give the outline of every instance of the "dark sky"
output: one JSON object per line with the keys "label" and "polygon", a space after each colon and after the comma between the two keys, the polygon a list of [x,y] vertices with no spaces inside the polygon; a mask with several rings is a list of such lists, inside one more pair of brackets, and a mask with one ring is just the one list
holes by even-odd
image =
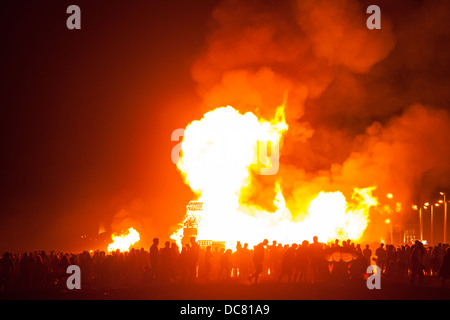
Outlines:
{"label": "dark sky", "polygon": [[0,250],[72,249],[82,234],[95,235],[100,221],[109,226],[113,217],[121,207],[137,198],[154,203],[149,216],[153,217],[154,227],[163,237],[169,226],[179,221],[184,214],[184,209],[191,196],[189,189],[185,186],[170,159],[170,152],[175,143],[170,141],[171,131],[183,127],[198,115],[195,87],[190,75],[190,66],[203,44],[207,22],[216,1],[76,1],[81,10],[81,30],[67,30],[66,25],[66,8],[74,2],[46,1],[10,1],[0,9],[1,72],[0,119]]}

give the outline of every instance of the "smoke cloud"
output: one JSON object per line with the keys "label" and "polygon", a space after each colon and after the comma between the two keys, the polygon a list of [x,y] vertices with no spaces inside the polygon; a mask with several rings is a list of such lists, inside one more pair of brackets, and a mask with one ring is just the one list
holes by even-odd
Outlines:
{"label": "smoke cloud", "polygon": [[248,189],[244,200],[269,207],[273,188],[264,188],[279,180],[288,206],[294,215],[306,211],[305,207],[318,192],[340,190],[349,194],[354,187],[376,186],[379,197],[391,192],[404,208],[396,219],[401,222],[407,205],[429,196],[437,188],[448,188],[450,167],[447,139],[450,135],[449,106],[450,96],[448,71],[450,30],[448,23],[450,4],[444,1],[379,1],[382,17],[381,30],[366,29],[366,9],[370,2],[351,0],[251,1],[225,0],[214,10],[204,49],[192,67],[192,73],[206,111],[229,104],[242,112],[250,111],[265,119],[273,118],[276,108],[285,102],[286,120],[289,126],[281,153],[280,170],[276,177],[253,176],[252,189]]}

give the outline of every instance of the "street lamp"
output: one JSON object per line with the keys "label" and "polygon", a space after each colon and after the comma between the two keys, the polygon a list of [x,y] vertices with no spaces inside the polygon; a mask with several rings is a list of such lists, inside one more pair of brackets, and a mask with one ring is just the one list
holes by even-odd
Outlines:
{"label": "street lamp", "polygon": [[392,246],[393,242],[393,229],[392,224],[390,219],[386,219],[385,222],[385,223],[389,225],[390,233],[390,243]]}
{"label": "street lamp", "polygon": [[[434,206],[439,206],[439,203],[433,204],[430,205],[427,201],[424,205],[424,209],[427,209],[428,206],[430,206],[430,239],[429,243],[432,244],[433,244],[434,223]],[[422,235],[422,230],[421,233]]]}
{"label": "street lamp", "polygon": [[439,203],[437,203],[431,206],[431,229],[430,244],[432,245],[435,243],[433,242],[434,236],[433,238],[434,232],[434,215],[433,210],[434,206],[438,207],[439,205]]}
{"label": "street lamp", "polygon": [[[414,204],[413,206],[412,204],[412,209],[414,210],[418,210],[419,214],[419,221],[420,237],[421,242],[423,239],[423,229],[422,212],[422,206],[418,206]],[[430,203],[425,203],[423,206],[424,210],[425,209],[427,208],[426,204],[430,205],[428,204]]]}
{"label": "street lamp", "polygon": [[444,240],[443,243],[446,243],[446,239],[447,223],[447,209],[446,194],[444,192],[440,192],[440,195],[442,195],[444,200],[443,199],[444,207],[444,231],[443,236]]}
{"label": "street lamp", "polygon": [[[423,225],[422,210],[420,212],[420,220],[421,236],[421,242],[423,239]],[[427,202],[426,202],[423,207],[425,209],[427,209],[430,204]]]}

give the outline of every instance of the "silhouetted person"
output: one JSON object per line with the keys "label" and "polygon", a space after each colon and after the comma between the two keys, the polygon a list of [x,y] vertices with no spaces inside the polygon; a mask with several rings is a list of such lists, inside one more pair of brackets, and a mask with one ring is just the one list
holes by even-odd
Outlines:
{"label": "silhouetted person", "polygon": [[197,265],[199,257],[200,251],[200,247],[196,241],[195,242],[195,237],[191,237],[190,240],[191,247],[190,252],[190,278],[195,279],[197,275]]}
{"label": "silhouetted person", "polygon": [[398,254],[398,275],[401,276],[407,276],[408,274],[409,256],[407,251],[406,250],[405,246],[402,246],[400,251]]}
{"label": "silhouetted person", "polygon": [[339,239],[335,239],[335,241],[333,245],[331,246],[335,248],[337,247],[340,247],[339,243]]}
{"label": "silhouetted person", "polygon": [[239,268],[239,276],[243,278],[244,279],[248,278],[249,275],[251,271],[252,259],[252,255],[250,249],[248,249],[248,243],[244,243],[241,254],[240,258],[241,262]]}
{"label": "silhouetted person", "polygon": [[425,253],[423,257],[423,269],[426,276],[427,274],[427,276],[431,274],[431,254],[432,248],[430,247],[425,249]]}
{"label": "silhouetted person", "polygon": [[[87,251],[83,251],[83,252],[80,257],[79,261],[79,265],[80,269],[83,274],[83,277],[81,277],[82,285],[83,288],[86,288],[87,284],[87,280],[91,278],[93,270],[92,265],[92,260],[90,255]],[[44,264],[44,271],[46,272],[47,271],[46,262],[45,264],[46,258],[43,258]]]}
{"label": "silhouetted person", "polygon": [[426,252],[424,251],[426,251],[422,243],[418,242],[411,254],[411,270],[410,287],[414,286],[414,282],[417,275],[419,276],[419,281],[420,285],[422,285],[423,277],[423,257]]}
{"label": "silhouetted person", "polygon": [[230,275],[231,261],[231,255],[232,251],[231,249],[227,249],[222,255],[220,260],[220,264],[219,279],[223,272],[225,272],[225,278],[228,279],[229,279]]}
{"label": "silhouetted person", "polygon": [[30,287],[31,267],[31,263],[30,261],[27,253],[24,253],[20,261],[19,266],[20,284],[23,289],[29,289]]}
{"label": "silhouetted person", "polygon": [[341,259],[338,261],[333,262],[332,278],[339,284],[342,285],[348,278],[348,264]]}
{"label": "silhouetted person", "polygon": [[232,270],[231,272],[232,276],[237,277],[238,277],[242,263],[242,249],[243,249],[242,245],[240,241],[237,241],[236,247],[236,251],[235,252],[231,254],[231,266]]}
{"label": "silhouetted person", "polygon": [[213,254],[211,250],[211,246],[207,246],[204,257],[205,275],[205,279],[208,280],[210,279],[212,271],[212,266]]}
{"label": "silhouetted person", "polygon": [[356,255],[356,259],[352,260],[349,265],[349,269],[350,277],[353,280],[359,280],[363,279],[363,275],[366,273],[367,267],[367,261],[360,250],[356,250],[356,247],[354,255]]}
{"label": "silhouetted person", "polygon": [[282,270],[278,280],[280,283],[284,275],[288,275],[288,282],[291,282],[293,273],[294,272],[295,260],[297,244],[295,243],[294,243],[287,249],[283,256],[282,263]]}
{"label": "silhouetted person", "polygon": [[372,250],[370,249],[368,244],[366,244],[365,248],[362,253],[366,260],[368,265],[371,265],[371,262]]}
{"label": "silhouetted person", "polygon": [[217,278],[220,268],[220,258],[224,251],[222,252],[218,249],[220,248],[216,246],[213,251],[212,254],[212,278]]}
{"label": "silhouetted person", "polygon": [[273,240],[271,245],[268,247],[269,259],[269,268],[271,277],[276,276],[277,270],[276,266],[278,262],[277,245],[277,241]]}
{"label": "silhouetted person", "polygon": [[172,281],[173,279],[173,274],[172,269],[173,265],[172,256],[172,252],[169,241],[166,241],[164,247],[161,251],[161,272],[160,272],[163,283],[164,282]]}
{"label": "silhouetted person", "polygon": [[382,274],[384,270],[386,265],[386,250],[384,249],[384,245],[382,242],[379,247],[376,250],[375,254],[377,257],[377,261],[376,259],[377,265],[381,271]]}
{"label": "silhouetted person", "polygon": [[0,291],[3,287],[3,290],[7,292],[9,290],[14,272],[14,264],[11,256],[9,252],[5,252],[0,260]]}
{"label": "silhouetted person", "polygon": [[189,277],[189,268],[190,258],[189,254],[190,248],[189,244],[186,244],[186,245],[182,247],[182,250],[179,256],[180,265],[181,279],[183,281],[187,281]]}
{"label": "silhouetted person", "polygon": [[[311,267],[313,272],[314,280],[312,281],[316,281],[320,280],[321,266],[322,268],[323,260],[323,244],[318,241],[318,237],[314,235],[313,239],[313,243],[310,245],[310,249]],[[339,246],[339,241],[337,238],[335,244],[338,248]]]}
{"label": "silhouetted person", "polygon": [[442,247],[442,244],[438,242],[438,246],[435,246],[432,253],[431,258],[431,267],[433,275],[435,275],[439,273],[439,270],[443,260],[444,253],[445,253]]}
{"label": "silhouetted person", "polygon": [[295,263],[296,272],[294,280],[300,282],[304,282],[306,279],[307,272],[308,268],[309,258],[309,242],[306,240],[304,240],[301,246],[299,246],[296,252]]}
{"label": "silhouetted person", "polygon": [[[44,274],[44,268],[41,256],[39,255],[34,255],[33,268],[33,279],[32,277],[33,282],[33,286],[40,289],[41,288],[43,284]],[[75,263],[70,263],[73,264]]]}
{"label": "silhouetted person", "polygon": [[153,279],[156,280],[159,278],[160,270],[160,257],[158,245],[159,245],[159,241],[158,237],[153,239],[153,244],[150,249],[150,262],[152,269]]}
{"label": "silhouetted person", "polygon": [[263,269],[264,253],[265,246],[268,244],[268,240],[264,238],[264,241],[259,244],[255,247],[253,257],[253,261],[255,269],[255,273],[253,274],[248,278],[251,283],[253,279],[254,280],[254,284],[258,284],[257,283],[259,276]]}
{"label": "silhouetted person", "polygon": [[171,245],[171,260],[173,265],[172,266],[172,271],[171,269],[174,278],[176,278],[179,274],[180,273],[179,258],[180,253],[178,245],[174,242]]}
{"label": "silhouetted person", "polygon": [[385,272],[386,276],[391,276],[395,267],[394,265],[395,261],[395,247],[392,245],[387,245],[386,250],[386,270]]}
{"label": "silhouetted person", "polygon": [[439,272],[439,277],[442,278],[442,286],[443,288],[447,279],[450,279],[450,246],[448,249],[447,247],[446,253],[443,258],[442,261],[442,263]]}

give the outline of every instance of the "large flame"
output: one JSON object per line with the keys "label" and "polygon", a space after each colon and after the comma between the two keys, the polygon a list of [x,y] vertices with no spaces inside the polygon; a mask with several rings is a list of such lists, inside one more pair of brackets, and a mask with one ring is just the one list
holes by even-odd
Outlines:
{"label": "large flame", "polygon": [[[177,165],[187,183],[203,203],[203,210],[198,226],[198,239],[202,240],[225,241],[228,248],[233,248],[237,241],[247,242],[251,247],[266,238],[285,243],[299,242],[317,235],[320,241],[328,241],[334,239],[359,239],[367,226],[369,208],[377,204],[371,193],[374,188],[356,189],[349,204],[341,192],[320,192],[315,199],[311,201],[305,218],[300,221],[294,221],[293,216],[287,206],[279,181],[275,185],[275,196],[273,200],[276,212],[269,212],[254,205],[247,205],[240,201],[244,188],[251,188],[252,174],[276,174],[282,135],[288,128],[284,115],[284,107],[279,107],[273,121],[260,120],[252,113],[241,114],[232,107],[226,106],[206,113],[202,120],[190,123],[186,128],[181,148],[183,154]],[[183,231],[180,229],[172,235],[173,239],[179,240]]]}
{"label": "large flame", "polygon": [[138,232],[133,228],[129,228],[127,234],[118,235],[114,234],[112,237],[113,242],[108,245],[108,249],[106,250],[110,251],[108,252],[115,251],[118,249],[123,252],[124,251],[129,251],[129,250],[132,245],[140,240],[140,236]]}

